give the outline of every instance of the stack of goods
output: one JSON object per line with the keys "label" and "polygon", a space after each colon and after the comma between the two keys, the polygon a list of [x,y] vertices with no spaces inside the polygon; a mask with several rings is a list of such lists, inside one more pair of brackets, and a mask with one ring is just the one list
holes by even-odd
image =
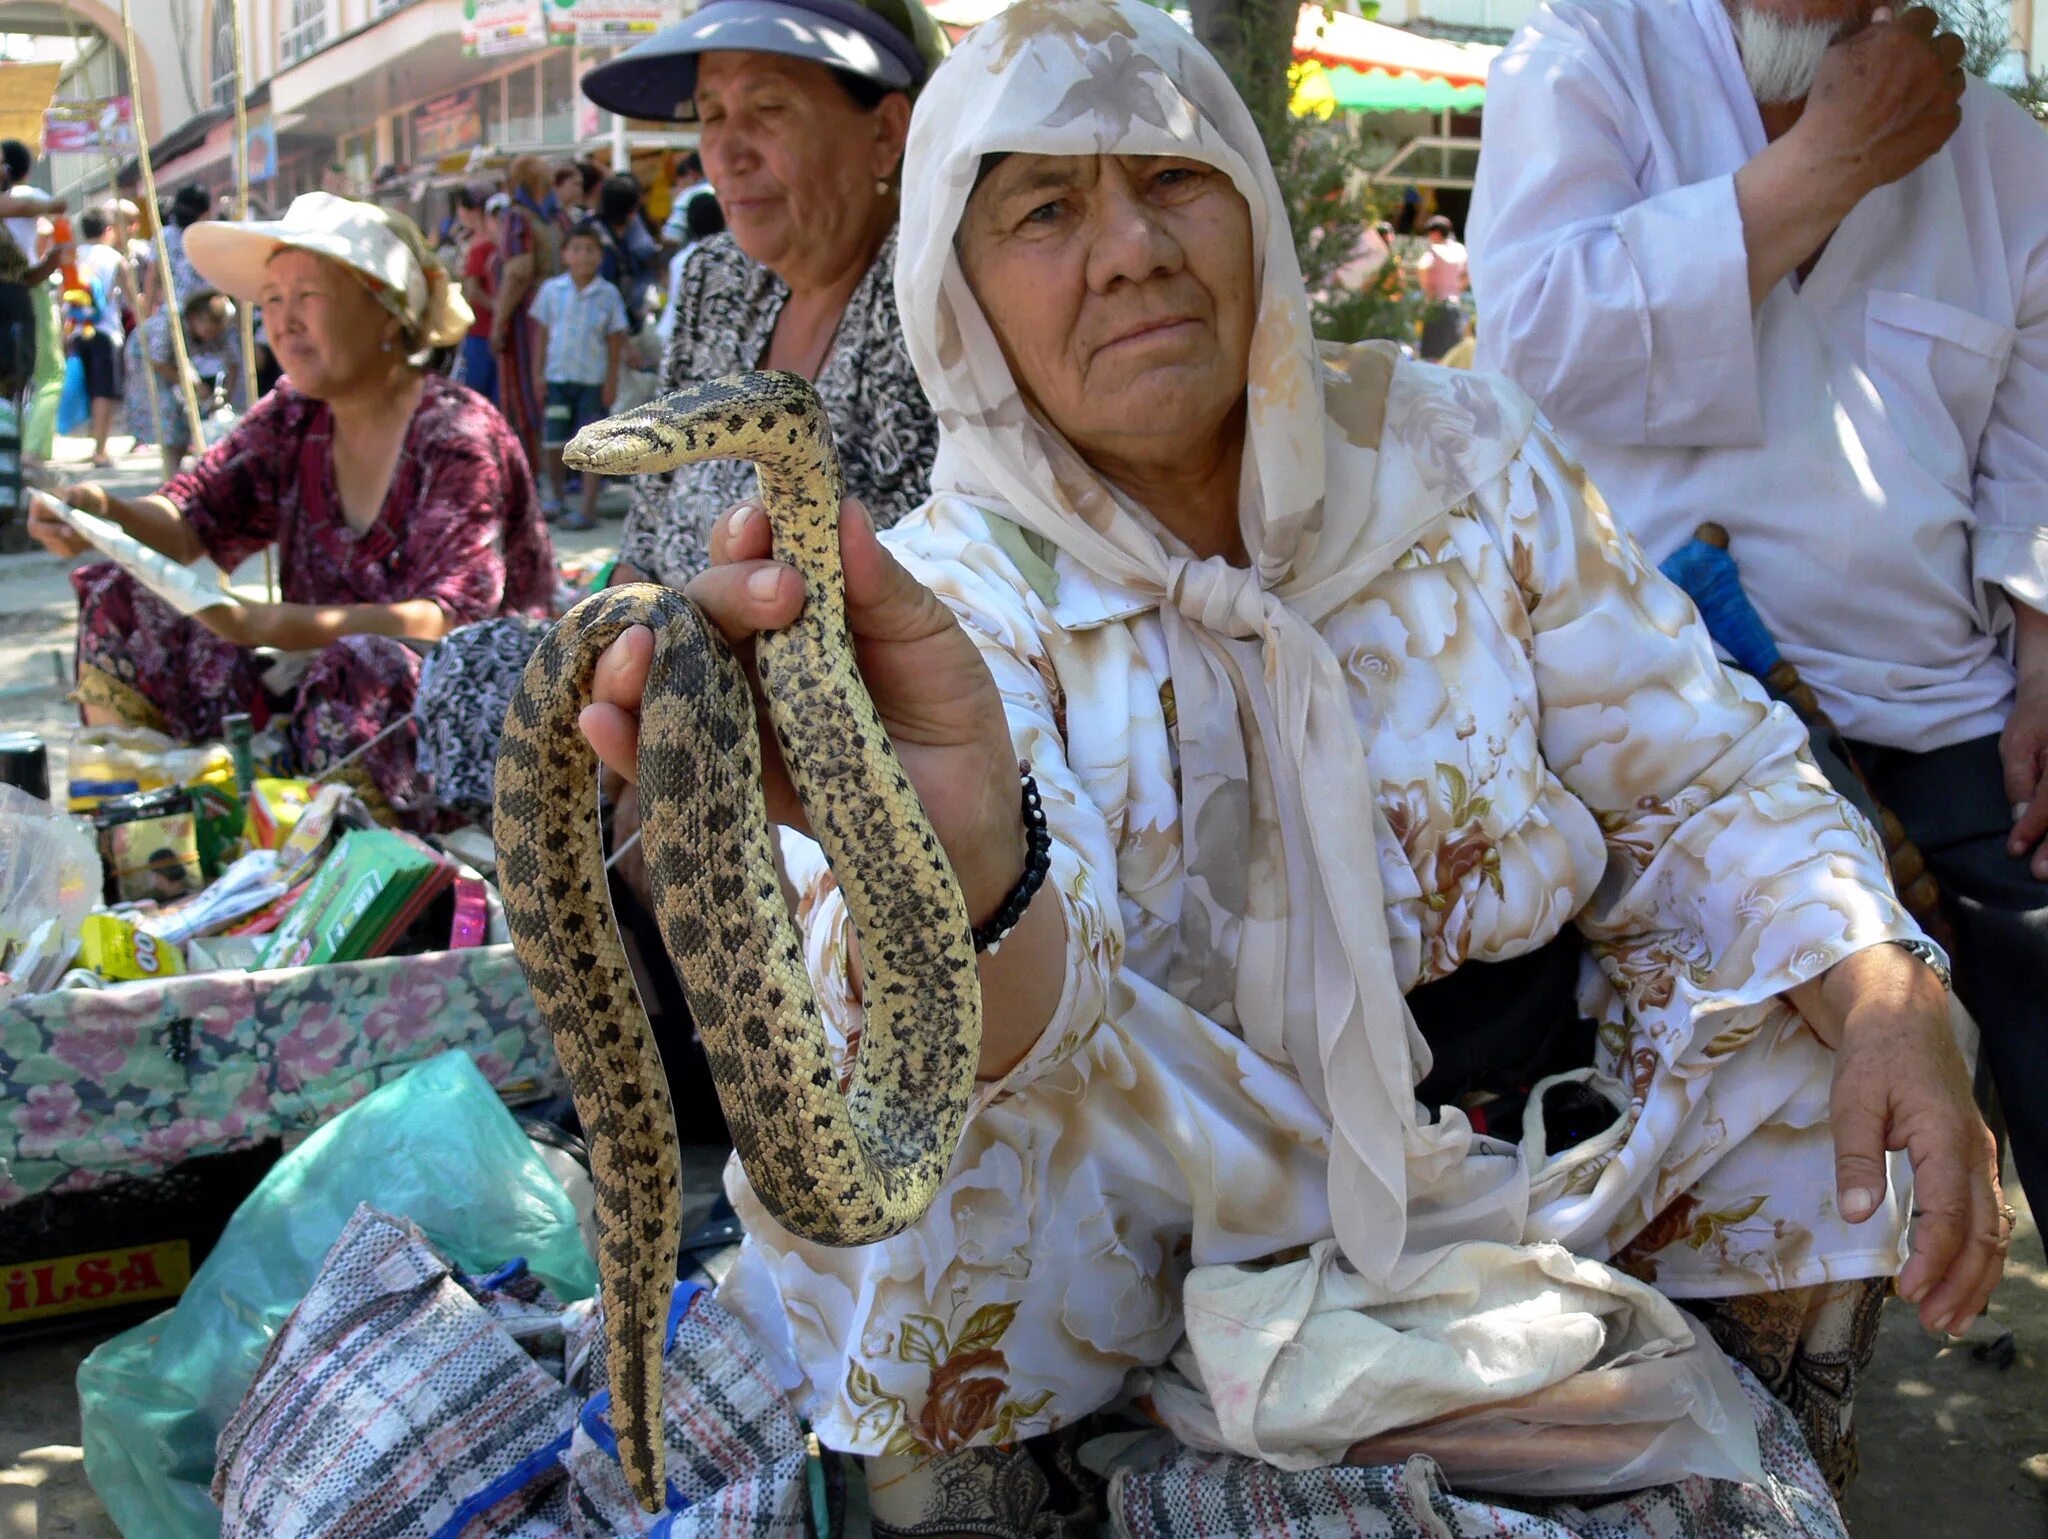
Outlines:
{"label": "stack of goods", "polygon": [[548,1104],[563,1091],[558,1064],[483,877],[443,849],[380,827],[348,788],[266,775],[262,741],[239,722],[226,745],[183,750],[153,735],[84,733],[53,801],[46,753],[28,734],[0,734],[0,1281],[0,1342],[110,1312],[159,1308],[184,1287],[240,1202],[287,1145],[383,1084],[440,1055],[459,1051],[508,1103]]}
{"label": "stack of goods", "polygon": [[61,915],[41,886],[0,896],[0,1002],[57,987],[86,987],[228,969],[257,970],[353,962],[399,953],[482,946],[491,940],[493,895],[477,872],[411,834],[381,828],[348,788],[264,774],[266,744],[245,718],[229,718],[229,742],[186,750],[136,728],[87,731],[72,747],[67,818],[47,803],[47,770],[35,786],[18,777],[0,811],[0,842],[28,849],[20,835],[33,825],[44,849],[65,851],[78,894]]}

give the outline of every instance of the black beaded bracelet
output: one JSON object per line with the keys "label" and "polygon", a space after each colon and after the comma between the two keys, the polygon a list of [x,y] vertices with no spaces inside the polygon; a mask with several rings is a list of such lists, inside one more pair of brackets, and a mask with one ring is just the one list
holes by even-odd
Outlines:
{"label": "black beaded bracelet", "polygon": [[1020,763],[1022,812],[1027,838],[1027,853],[1024,871],[996,913],[987,922],[971,929],[975,953],[996,953],[1009,934],[1020,922],[1044,881],[1050,865],[1050,834],[1036,783],[1026,764]]}

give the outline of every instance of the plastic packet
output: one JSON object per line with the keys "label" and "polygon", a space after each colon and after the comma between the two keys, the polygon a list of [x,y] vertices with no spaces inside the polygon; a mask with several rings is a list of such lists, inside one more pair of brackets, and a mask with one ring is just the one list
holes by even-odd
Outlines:
{"label": "plastic packet", "polygon": [[99,899],[103,869],[92,834],[56,807],[15,787],[0,784],[0,975],[0,1004],[23,992],[9,965],[9,958],[25,950],[34,935],[55,919],[56,933],[39,943],[39,951],[62,950],[78,935],[83,920]]}

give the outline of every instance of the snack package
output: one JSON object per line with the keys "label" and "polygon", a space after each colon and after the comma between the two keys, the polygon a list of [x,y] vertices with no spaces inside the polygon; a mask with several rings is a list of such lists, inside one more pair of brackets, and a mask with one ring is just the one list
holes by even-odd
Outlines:
{"label": "snack package", "polygon": [[255,780],[249,807],[248,838],[252,847],[277,850],[295,827],[299,818],[313,800],[317,788],[307,780],[259,777]]}
{"label": "snack package", "polygon": [[105,799],[92,814],[113,900],[170,902],[199,889],[203,882],[192,796],[185,788],[175,786]]}
{"label": "snack package", "polygon": [[416,839],[382,828],[345,833],[273,934],[259,965],[272,968],[358,960],[383,954],[423,903],[452,880],[455,866]]}
{"label": "snack package", "polygon": [[481,878],[472,875],[458,877],[453,885],[455,893],[449,949],[463,949],[481,946],[486,943],[489,915],[487,885]]}
{"label": "snack package", "polygon": [[170,786],[209,783],[233,784],[233,762],[226,745],[214,743],[185,747],[163,734],[144,727],[105,724],[82,728],[72,736],[67,762],[68,810],[74,813],[92,812],[106,799]]}
{"label": "snack package", "polygon": [[185,970],[179,947],[139,930],[130,920],[117,914],[100,913],[90,915],[83,921],[81,960],[85,966],[112,982],[180,976]]}

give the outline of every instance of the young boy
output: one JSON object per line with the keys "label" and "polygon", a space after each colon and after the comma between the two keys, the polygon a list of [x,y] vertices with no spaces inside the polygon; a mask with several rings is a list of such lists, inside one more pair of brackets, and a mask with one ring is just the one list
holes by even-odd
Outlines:
{"label": "young boy", "polygon": [[[235,308],[225,296],[208,287],[180,296],[187,349],[204,418],[213,415],[217,396],[225,399],[237,412],[243,409],[239,353],[230,334],[236,320]],[[161,447],[163,476],[167,481],[178,472],[187,453],[203,453],[206,445],[193,446],[170,331],[172,317],[168,307],[162,307],[143,325],[143,353],[148,364],[158,377],[156,440]]]}
{"label": "young boy", "polygon": [[542,362],[541,393],[545,396],[544,441],[548,486],[542,497],[543,515],[567,530],[592,529],[601,477],[583,476],[579,509],[564,513],[562,502],[565,475],[561,451],[579,429],[605,416],[615,401],[621,356],[628,324],[623,298],[616,286],[598,276],[603,254],[602,240],[589,226],[579,226],[565,239],[561,256],[566,270],[542,283],[529,315],[537,333],[535,350]]}

